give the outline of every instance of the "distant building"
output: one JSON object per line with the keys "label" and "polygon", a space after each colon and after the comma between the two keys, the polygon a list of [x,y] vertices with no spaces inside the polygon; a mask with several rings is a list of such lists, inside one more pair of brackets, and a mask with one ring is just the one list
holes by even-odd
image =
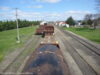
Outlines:
{"label": "distant building", "polygon": [[42,25],[47,25],[47,22],[45,21],[43,21],[39,24]]}
{"label": "distant building", "polygon": [[63,21],[59,21],[61,22],[56,22],[55,26],[56,25],[66,27],[70,28],[69,27],[69,24],[68,24]]}

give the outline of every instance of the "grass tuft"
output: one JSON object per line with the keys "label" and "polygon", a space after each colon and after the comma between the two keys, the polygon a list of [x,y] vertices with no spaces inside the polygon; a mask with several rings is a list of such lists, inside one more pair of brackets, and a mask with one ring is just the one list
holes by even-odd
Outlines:
{"label": "grass tuft", "polygon": [[83,28],[76,28],[72,27],[70,28],[65,28],[63,29],[68,30],[73,32],[86,38],[94,42],[99,43],[100,43],[100,29],[97,29],[93,30],[95,29]]}

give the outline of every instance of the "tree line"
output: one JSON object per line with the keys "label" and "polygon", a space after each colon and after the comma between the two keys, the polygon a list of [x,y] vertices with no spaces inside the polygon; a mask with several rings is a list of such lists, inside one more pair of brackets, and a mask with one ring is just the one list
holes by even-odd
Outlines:
{"label": "tree line", "polygon": [[[16,21],[10,21],[6,20],[8,21],[0,21],[0,31],[11,30],[12,29],[16,29]],[[18,22],[19,28],[32,26],[33,25],[39,25],[40,21],[32,21],[22,20],[18,19]]]}
{"label": "tree line", "polygon": [[[96,6],[96,8],[95,8],[97,12],[98,13],[92,14],[86,14],[84,17],[84,19],[79,21],[80,23],[81,21],[81,25],[87,25],[91,27],[94,27],[95,30],[96,26],[100,25],[100,0],[95,0]],[[69,24],[70,26],[74,26],[76,23],[76,21],[71,17],[69,17],[65,22]]]}
{"label": "tree line", "polygon": [[[97,25],[100,25],[100,14],[87,14],[85,15],[83,20],[77,21],[81,23],[81,25],[87,25],[91,27],[95,27],[93,28],[95,29]],[[69,17],[65,22],[71,26],[77,25],[77,22],[72,18],[74,17]]]}

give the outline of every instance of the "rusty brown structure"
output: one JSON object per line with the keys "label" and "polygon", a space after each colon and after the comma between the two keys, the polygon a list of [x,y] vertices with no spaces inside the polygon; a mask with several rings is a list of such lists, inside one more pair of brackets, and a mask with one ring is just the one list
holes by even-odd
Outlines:
{"label": "rusty brown structure", "polygon": [[54,27],[52,26],[45,26],[44,33],[45,31],[45,36],[38,47],[36,49],[30,56],[30,57],[26,63],[23,69],[22,74],[23,75],[70,75],[69,71],[68,66],[61,52],[59,44],[55,39],[54,34],[53,36],[54,31]]}
{"label": "rusty brown structure", "polygon": [[38,29],[37,27],[36,34],[41,35],[45,35],[43,36],[48,35],[53,35],[54,31],[54,26],[50,25],[40,25]]}
{"label": "rusty brown structure", "polygon": [[48,26],[45,26],[44,30],[43,30],[45,35],[53,35],[54,31],[54,26],[50,25],[46,25]]}
{"label": "rusty brown structure", "polygon": [[45,27],[45,25],[40,25],[39,28],[36,29],[36,34],[38,35],[42,35],[43,33],[43,31]]}
{"label": "rusty brown structure", "polygon": [[50,44],[46,44],[44,45],[40,44],[38,48],[37,48],[35,52],[33,52],[25,66],[23,70],[23,74],[34,75],[69,75],[69,73],[68,66],[67,66],[65,61],[61,53],[59,48],[55,45]]}

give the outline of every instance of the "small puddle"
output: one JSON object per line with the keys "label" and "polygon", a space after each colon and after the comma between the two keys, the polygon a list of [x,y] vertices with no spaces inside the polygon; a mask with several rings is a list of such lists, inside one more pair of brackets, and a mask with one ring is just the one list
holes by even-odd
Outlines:
{"label": "small puddle", "polygon": [[42,45],[37,49],[40,51],[47,51],[48,50],[53,52],[57,50],[59,50],[59,48],[57,46],[49,44],[45,44],[47,45]]}

